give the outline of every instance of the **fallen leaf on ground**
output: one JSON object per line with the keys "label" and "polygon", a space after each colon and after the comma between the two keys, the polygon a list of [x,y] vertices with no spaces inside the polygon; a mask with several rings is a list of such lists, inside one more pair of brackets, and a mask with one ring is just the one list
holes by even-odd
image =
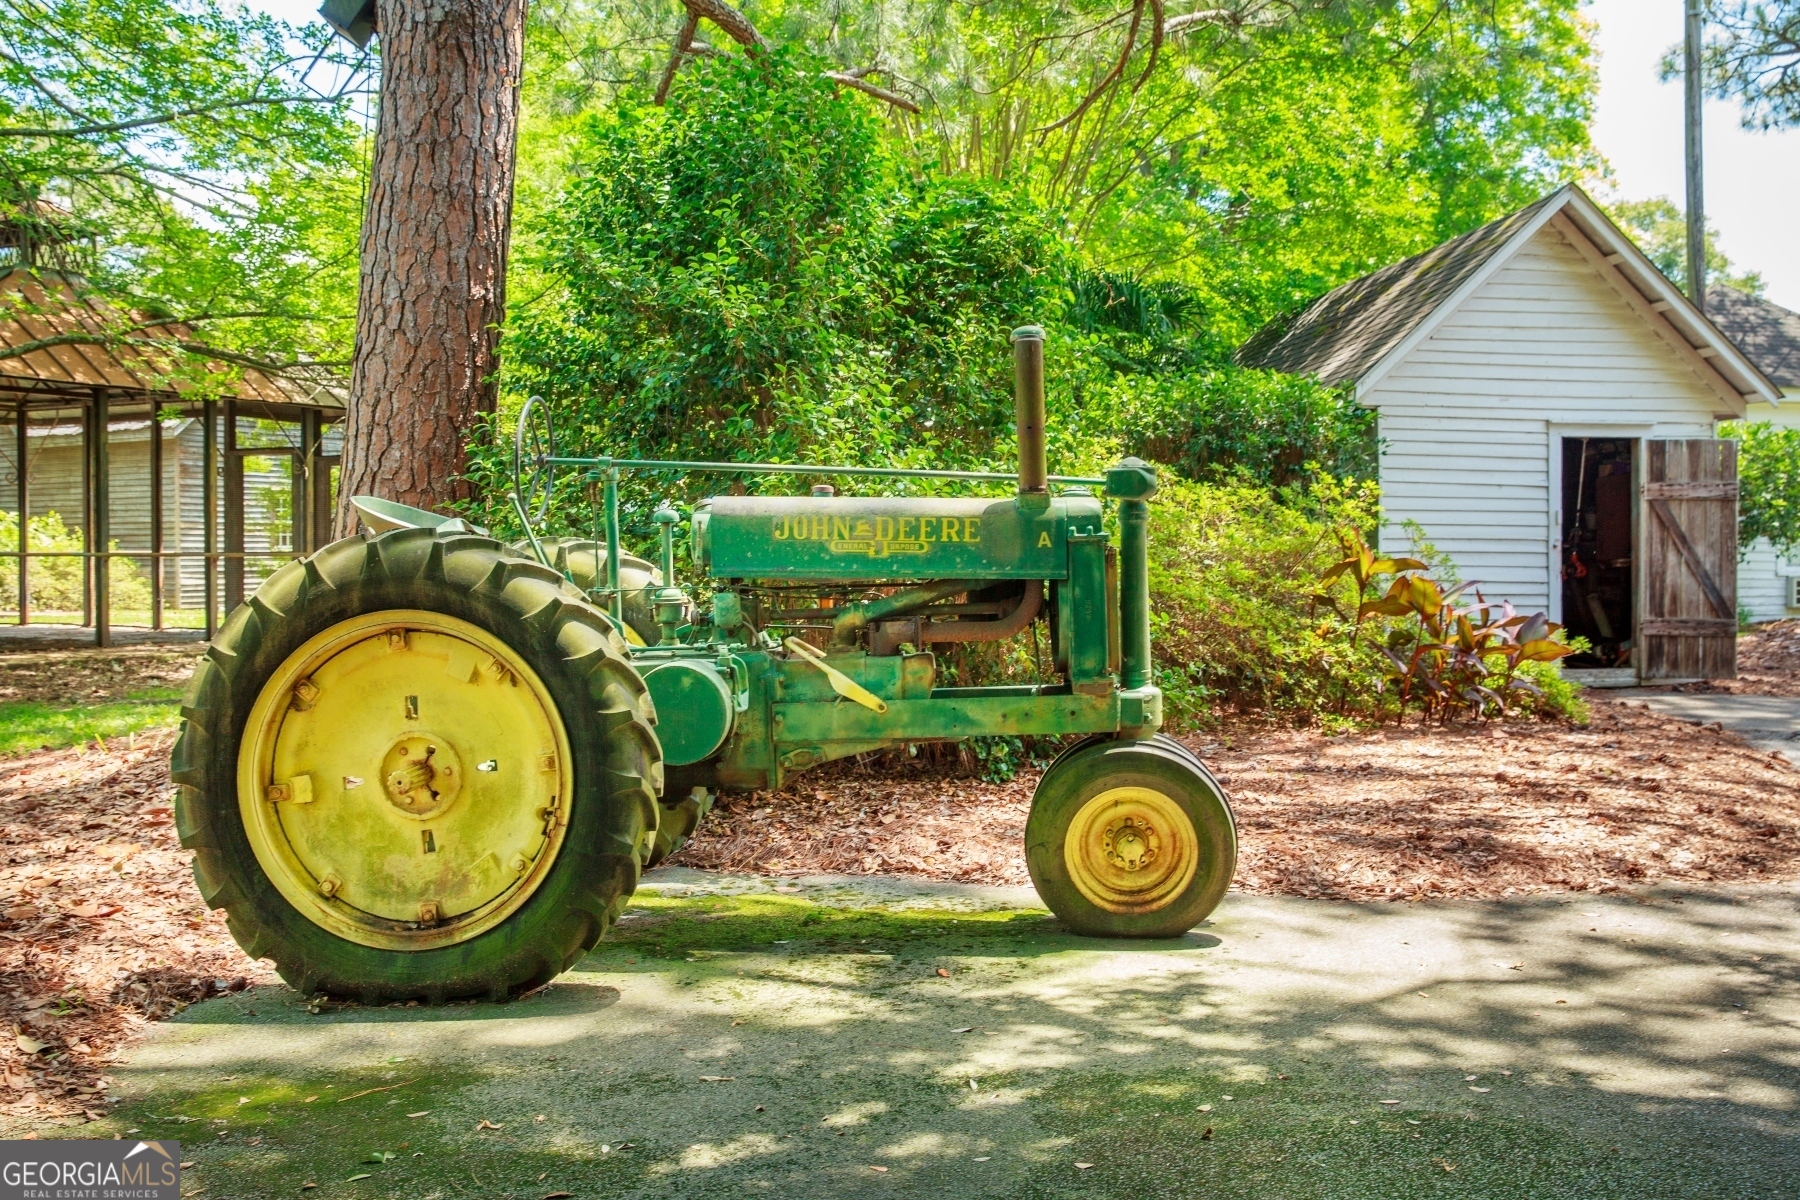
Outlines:
{"label": "fallen leaf on ground", "polygon": [[421,1110],[421,1111],[405,1114],[409,1118],[416,1118],[428,1115],[431,1110]]}
{"label": "fallen leaf on ground", "polygon": [[371,1178],[371,1173],[361,1173],[352,1176],[347,1179],[346,1182],[354,1182],[366,1179]]}
{"label": "fallen leaf on ground", "polygon": [[539,1123],[545,1122],[548,1118],[543,1114],[539,1114],[534,1117],[534,1122]]}
{"label": "fallen leaf on ground", "polygon": [[47,1044],[23,1033],[16,1033],[16,1041],[19,1049],[28,1055],[34,1055],[45,1048]]}
{"label": "fallen leaf on ground", "polygon": [[974,1027],[959,1027],[950,1030],[950,1032],[957,1034],[971,1032]]}
{"label": "fallen leaf on ground", "polygon": [[1214,1130],[1212,1126],[1207,1126],[1200,1136],[1202,1141],[1210,1141],[1213,1137]]}
{"label": "fallen leaf on ground", "polygon": [[735,1077],[721,1076],[700,1076],[699,1080],[703,1082],[715,1083],[720,1082],[733,1082]]}
{"label": "fallen leaf on ground", "polygon": [[1082,1170],[1090,1169],[1094,1164],[1090,1163],[1077,1162],[1073,1164],[1077,1170]]}
{"label": "fallen leaf on ground", "polygon": [[936,974],[941,977],[947,978],[951,977],[951,972],[946,968],[941,967],[936,969]]}
{"label": "fallen leaf on ground", "polygon": [[319,1186],[314,1182],[306,1182],[301,1185],[301,1191],[316,1189]]}
{"label": "fallen leaf on ground", "polygon": [[1211,1104],[1204,1104],[1197,1107],[1197,1111],[1204,1112],[1208,1112],[1212,1111],[1213,1107]]}
{"label": "fallen leaf on ground", "polygon": [[982,1162],[991,1161],[991,1156],[977,1156],[972,1160],[976,1162]]}
{"label": "fallen leaf on ground", "polygon": [[1402,1102],[1394,1098],[1387,1100],[1383,1100],[1379,1101],[1380,1104],[1392,1106],[1400,1104]]}
{"label": "fallen leaf on ground", "polygon": [[889,1169],[888,1167],[875,1165],[870,1167],[871,1170],[878,1173],[887,1173]]}
{"label": "fallen leaf on ground", "polygon": [[1490,1088],[1470,1085],[1469,1090],[1475,1093],[1486,1093],[1490,1091]]}
{"label": "fallen leaf on ground", "polygon": [[93,918],[109,916],[121,911],[120,906],[109,904],[82,903],[73,906],[67,910],[70,915],[85,918]]}
{"label": "fallen leaf on ground", "polygon": [[476,1127],[476,1131],[487,1130],[499,1130],[504,1128],[504,1123],[495,1123],[485,1118],[484,1117]]}

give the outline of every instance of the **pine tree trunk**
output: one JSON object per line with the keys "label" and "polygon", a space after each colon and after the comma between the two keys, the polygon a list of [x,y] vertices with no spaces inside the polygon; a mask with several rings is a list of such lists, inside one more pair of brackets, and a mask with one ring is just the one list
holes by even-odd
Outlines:
{"label": "pine tree trunk", "polygon": [[526,0],[378,0],[382,77],[374,158],[360,250],[361,278],[351,389],[336,522],[340,537],[357,529],[349,497],[364,494],[438,510],[470,493],[461,476],[477,420],[494,408],[498,330],[503,318]]}

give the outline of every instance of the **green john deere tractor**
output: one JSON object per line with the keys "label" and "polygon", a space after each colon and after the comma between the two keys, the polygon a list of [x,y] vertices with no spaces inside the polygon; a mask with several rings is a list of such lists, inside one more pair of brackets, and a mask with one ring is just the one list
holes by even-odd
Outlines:
{"label": "green john deere tractor", "polygon": [[[648,868],[683,844],[720,790],[775,789],[801,769],[877,748],[986,735],[1072,736],[1034,793],[1025,839],[1030,873],[1043,900],[1075,932],[1112,936],[1173,936],[1193,927],[1218,904],[1235,869],[1235,830],[1225,794],[1196,756],[1159,732],[1162,696],[1152,682],[1146,536],[1155,472],[1132,458],[1094,479],[1046,475],[1041,330],[1014,332],[1020,460],[1015,493],[1001,498],[851,498],[819,484],[808,497],[716,496],[693,509],[686,534],[705,595],[698,603],[674,581],[675,508],[660,507],[661,567],[621,551],[617,483],[629,471],[1014,483],[1012,475],[824,466],[628,461],[557,456],[545,407],[533,400],[520,418],[513,503],[528,531],[546,514],[554,470],[574,470],[604,485],[605,539],[502,543],[462,521],[376,500],[357,501],[367,530],[276,571],[226,622],[189,687],[173,761],[179,828],[206,903],[222,908],[247,954],[272,958],[290,985],[377,1000],[507,995],[551,980],[597,942]],[[933,646],[1034,636],[1047,630],[1053,681],[1022,686],[942,687]],[[1107,501],[1118,504],[1116,548],[1103,526]]]}

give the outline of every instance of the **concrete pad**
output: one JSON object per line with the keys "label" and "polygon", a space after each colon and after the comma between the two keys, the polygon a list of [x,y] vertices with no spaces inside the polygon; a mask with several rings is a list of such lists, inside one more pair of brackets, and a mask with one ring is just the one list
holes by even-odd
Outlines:
{"label": "concrete pad", "polygon": [[1780,753],[1790,761],[1800,763],[1800,698],[1716,693],[1686,693],[1643,688],[1613,690],[1607,698],[1641,704],[1659,713],[1700,724],[1719,723],[1762,751]]}
{"label": "concrete pad", "polygon": [[[775,880],[667,870],[648,879],[616,936],[545,993],[507,1005],[308,1011],[301,998],[276,988],[204,1003],[156,1029],[113,1074],[126,1101],[117,1120],[152,1136],[183,1136],[210,1196],[271,1194],[317,1180],[317,1196],[374,1195],[863,1196],[871,1189],[918,1196],[1778,1196],[1800,1172],[1800,888],[1541,898],[1504,903],[1348,904],[1232,894],[1211,921],[1179,940],[1136,942],[1075,939],[1008,890],[856,877]],[[756,904],[791,914],[772,926]]]}

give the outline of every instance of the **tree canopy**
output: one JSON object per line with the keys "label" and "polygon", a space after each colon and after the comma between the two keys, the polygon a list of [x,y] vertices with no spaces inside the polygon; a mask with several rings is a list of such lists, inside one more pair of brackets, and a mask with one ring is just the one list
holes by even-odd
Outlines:
{"label": "tree canopy", "polygon": [[[300,29],[211,0],[0,0],[0,220],[9,229],[4,253],[14,264],[72,274],[110,301],[119,323],[102,337],[132,341],[166,361],[170,372],[205,380],[225,361],[255,361],[279,372],[346,357],[354,302],[355,240],[360,211],[360,130],[351,118],[352,100],[366,88],[366,59],[340,49],[323,25]],[[188,351],[147,334],[147,321],[183,321],[194,333]]]}
{"label": "tree canopy", "polygon": [[[1708,32],[1702,49],[1702,68],[1708,89],[1719,98],[1736,101],[1740,105],[1744,124],[1752,129],[1800,125],[1800,0],[1708,0],[1704,10]],[[1665,59],[1665,78],[1680,73],[1675,51]]]}

